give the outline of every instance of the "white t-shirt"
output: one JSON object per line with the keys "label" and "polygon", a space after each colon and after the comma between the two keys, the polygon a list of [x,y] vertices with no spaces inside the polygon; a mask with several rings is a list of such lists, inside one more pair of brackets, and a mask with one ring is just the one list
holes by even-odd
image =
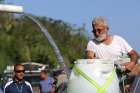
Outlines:
{"label": "white t-shirt", "polygon": [[130,52],[132,49],[132,48],[122,37],[118,36],[114,35],[116,36],[113,36],[113,39],[111,43],[112,44],[106,45],[103,43],[97,43],[96,39],[95,41],[94,39],[89,41],[87,47],[86,51],[87,50],[88,51],[92,51],[94,52],[97,59],[99,58],[100,59],[117,59],[122,57],[124,53],[125,54],[127,55],[129,51]]}

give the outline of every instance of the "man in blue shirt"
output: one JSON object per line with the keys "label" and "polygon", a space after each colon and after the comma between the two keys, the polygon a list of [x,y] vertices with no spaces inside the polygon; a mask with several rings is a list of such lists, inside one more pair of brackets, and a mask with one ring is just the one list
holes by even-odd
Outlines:
{"label": "man in blue shirt", "polygon": [[10,81],[6,83],[5,87],[4,88],[4,93],[33,93],[32,87],[31,87],[30,83],[26,81],[23,79],[25,70],[23,65],[19,64],[16,64],[14,67],[15,76],[14,76],[13,80]]}
{"label": "man in blue shirt", "polygon": [[52,83],[54,83],[54,79],[52,77],[48,76],[48,75],[47,71],[43,70],[42,72],[41,70],[40,77],[41,78],[40,85],[40,93],[54,93],[55,89],[55,85]]}

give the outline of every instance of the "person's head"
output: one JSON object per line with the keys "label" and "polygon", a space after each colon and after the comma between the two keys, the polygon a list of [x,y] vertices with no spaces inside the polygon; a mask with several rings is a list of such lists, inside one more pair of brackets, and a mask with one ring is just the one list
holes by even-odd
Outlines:
{"label": "person's head", "polygon": [[104,19],[106,18],[100,17],[95,17],[92,22],[93,33],[95,37],[96,40],[100,42],[102,42],[107,39],[108,35],[108,32],[109,28],[106,20]]}
{"label": "person's head", "polygon": [[42,70],[40,74],[40,78],[42,79],[46,79],[48,75],[47,71],[46,70]]}
{"label": "person's head", "polygon": [[22,80],[23,80],[24,76],[24,74],[25,70],[23,65],[21,64],[15,64],[14,66],[15,78],[15,79],[19,81]]}

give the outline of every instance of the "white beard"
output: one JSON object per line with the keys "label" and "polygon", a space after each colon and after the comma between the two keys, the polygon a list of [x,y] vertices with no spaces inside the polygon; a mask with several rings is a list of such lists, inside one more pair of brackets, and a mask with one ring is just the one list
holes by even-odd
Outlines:
{"label": "white beard", "polygon": [[107,36],[107,33],[103,33],[101,34],[97,37],[95,37],[95,41],[96,40],[99,42],[101,42],[105,40]]}

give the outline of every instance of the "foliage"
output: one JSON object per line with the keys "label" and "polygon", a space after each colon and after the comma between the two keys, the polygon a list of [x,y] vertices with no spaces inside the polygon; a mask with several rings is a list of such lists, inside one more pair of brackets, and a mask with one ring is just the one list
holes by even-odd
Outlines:
{"label": "foliage", "polygon": [[[57,59],[52,48],[45,37],[42,33],[40,33],[39,29],[36,24],[35,24],[30,20],[23,16],[21,16],[10,14],[4,13],[0,13],[0,63],[1,63],[0,67],[1,71],[4,69],[7,64],[13,64],[21,62],[36,62],[40,63],[49,64],[50,67],[53,68],[57,66]],[[41,22],[48,30],[50,34],[51,34],[63,55],[65,63],[70,67],[71,66],[73,61],[79,58],[84,58],[85,47],[87,43],[87,40],[85,36],[83,35],[75,34],[71,34],[71,32],[76,30],[74,27],[67,23],[60,20],[55,20],[50,18],[44,17],[37,17]]]}

